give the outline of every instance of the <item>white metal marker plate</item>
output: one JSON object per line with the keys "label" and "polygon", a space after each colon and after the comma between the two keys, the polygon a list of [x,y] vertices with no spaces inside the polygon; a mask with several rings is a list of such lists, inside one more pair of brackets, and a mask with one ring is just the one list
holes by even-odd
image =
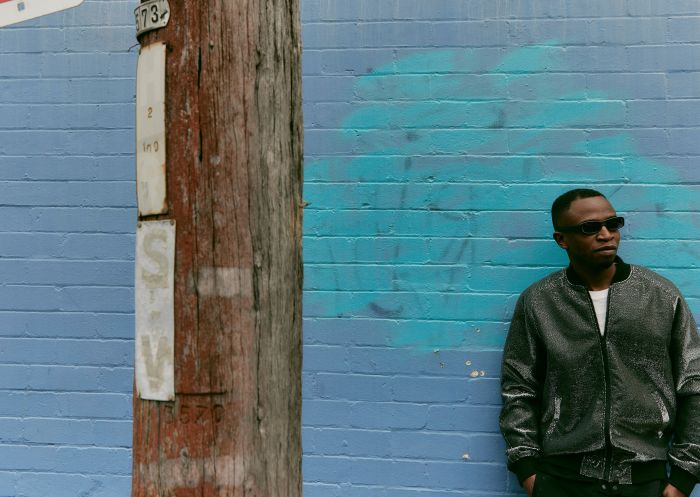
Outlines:
{"label": "white metal marker plate", "polygon": [[147,46],[141,49],[137,64],[136,131],[137,193],[139,215],[143,216],[166,213],[167,209],[166,194],[166,154],[165,131],[165,67],[166,47],[164,43],[159,42]]}
{"label": "white metal marker plate", "polygon": [[165,401],[174,399],[174,273],[176,228],[174,221],[143,221],[138,223],[136,235],[135,315],[136,331],[135,375],[137,392],[140,398]]}
{"label": "white metal marker plate", "polygon": [[134,11],[136,25],[137,37],[146,32],[167,26],[170,16],[170,7],[167,0],[147,0],[139,5]]}
{"label": "white metal marker plate", "polygon": [[0,27],[6,26],[52,13],[80,5],[84,0],[0,0]]}

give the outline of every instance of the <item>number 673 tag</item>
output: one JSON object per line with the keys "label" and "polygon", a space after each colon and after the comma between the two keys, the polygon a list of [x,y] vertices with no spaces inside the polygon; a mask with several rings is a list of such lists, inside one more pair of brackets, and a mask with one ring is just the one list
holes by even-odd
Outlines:
{"label": "number 673 tag", "polygon": [[147,0],[139,5],[134,11],[136,25],[137,37],[146,32],[167,26],[170,16],[170,8],[167,0]]}

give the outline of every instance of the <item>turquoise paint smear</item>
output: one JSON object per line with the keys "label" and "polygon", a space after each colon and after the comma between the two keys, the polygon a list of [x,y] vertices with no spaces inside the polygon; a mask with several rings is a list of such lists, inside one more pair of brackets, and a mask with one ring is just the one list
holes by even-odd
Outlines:
{"label": "turquoise paint smear", "polygon": [[488,60],[485,54],[480,51],[465,49],[463,50],[440,50],[421,52],[398,60],[391,65],[392,72],[399,74],[417,74],[456,73],[474,73],[478,72],[488,64]]}
{"label": "turquoise paint smear", "polygon": [[634,142],[632,137],[626,134],[622,134],[618,131],[609,131],[610,135],[593,138],[589,138],[588,142],[577,144],[573,151],[594,156],[611,156],[620,157],[629,155],[629,151],[634,149]]}
{"label": "turquoise paint smear", "polygon": [[[561,186],[548,184],[534,188],[529,184],[504,184],[498,185],[473,182],[460,184],[441,181],[435,182],[391,183],[310,183],[305,186],[305,194],[317,202],[315,210],[334,210],[332,206],[339,204],[346,209],[382,209],[396,212],[396,198],[402,198],[401,208],[411,210],[456,211],[517,211],[528,205],[535,206],[547,205],[561,190]],[[672,211],[677,214],[692,205],[693,200],[700,197],[700,185],[679,185],[672,188],[662,185],[645,185],[633,184],[622,189],[600,186],[601,190],[606,190],[618,210],[645,211]]]}
{"label": "turquoise paint smear", "polygon": [[[385,182],[400,183],[437,181],[463,183],[471,182],[534,183],[545,181],[556,181],[568,183],[623,182],[640,166],[655,168],[665,167],[650,160],[639,158],[620,158],[579,156],[574,158],[566,157],[551,157],[544,161],[538,158],[520,156],[496,157],[473,157],[455,158],[447,156],[428,156],[398,157],[369,155],[351,158],[345,157],[313,161],[305,166],[305,182]],[[674,172],[661,169],[659,174],[667,173],[669,181],[679,176]],[[653,179],[653,174],[645,177]]]}
{"label": "turquoise paint smear", "polygon": [[[321,288],[327,278],[338,279],[340,291],[306,292],[305,310],[310,316],[339,317],[364,323],[367,319],[392,319],[396,323],[388,337],[389,345],[417,350],[501,348],[510,311],[519,291],[547,270],[530,271],[507,264],[565,264],[566,258],[549,238],[548,202],[518,194],[502,204],[513,210],[512,214],[461,211],[495,195],[488,189],[524,183],[562,183],[559,191],[546,192],[552,197],[576,185],[602,183],[598,188],[623,208],[634,209],[623,237],[630,238],[628,253],[623,240],[622,251],[645,261],[674,264],[674,258],[665,256],[664,242],[683,252],[682,260],[695,262],[699,250],[692,238],[700,219],[696,214],[679,215],[669,222],[664,210],[680,205],[697,206],[697,190],[670,187],[669,197],[652,190],[626,190],[628,182],[664,183],[682,180],[682,174],[667,164],[641,155],[632,130],[626,129],[624,102],[608,97],[604,88],[587,88],[584,78],[564,77],[576,63],[554,42],[507,50],[440,50],[420,52],[392,62],[358,78],[354,91],[357,106],[345,117],[338,132],[354,153],[344,157],[326,158],[306,164],[307,182],[454,183],[449,187],[426,190],[422,199],[405,200],[422,189],[396,187],[387,188],[309,189],[306,232],[313,247],[305,262],[348,263],[365,260],[386,264],[375,275],[382,292],[342,292],[343,281],[362,290],[373,278],[348,267],[314,273]],[[405,272],[402,263],[469,264],[469,281],[449,281],[456,276],[445,270]],[[644,256],[634,239],[675,238],[687,241],[646,242],[660,257]],[[478,320],[495,323],[490,332],[481,334],[457,321],[470,322]],[[684,277],[681,289],[689,295],[700,295],[700,280]],[[541,236],[544,247],[518,237]],[[697,299],[689,300],[696,314],[700,309]],[[473,182],[484,182],[484,188],[472,188]]]}
{"label": "turquoise paint smear", "polygon": [[[363,318],[347,319],[334,318],[326,319],[305,317],[305,333],[309,332],[323,344],[331,343],[344,346],[348,344],[377,347],[393,346],[407,349],[421,353],[428,350],[435,353],[441,349],[435,344],[456,344],[452,349],[472,350],[477,349],[496,349],[502,347],[502,337],[507,329],[507,322],[487,321],[435,321],[425,320],[403,321],[391,319]],[[363,357],[371,350],[366,348],[362,352]]]}
{"label": "turquoise paint smear", "polygon": [[378,74],[386,73],[403,74],[430,74],[448,72],[452,72],[455,66],[454,62],[455,52],[451,50],[443,51],[430,51],[417,54],[403,58],[384,67],[379,69]]}
{"label": "turquoise paint smear", "polygon": [[548,128],[589,127],[604,124],[624,125],[626,109],[623,102],[615,101],[586,101],[584,95],[570,96],[571,100],[566,101],[528,102],[526,109],[527,113],[519,114],[510,113],[507,122],[509,126],[533,128]]}
{"label": "turquoise paint smear", "polygon": [[404,320],[437,320],[470,321],[480,320],[489,317],[494,320],[504,321],[509,319],[515,302],[515,295],[488,293],[479,294],[448,292],[389,292],[367,291],[360,292],[314,291],[306,291],[304,302],[306,317],[331,318],[335,317],[399,319]]}
{"label": "turquoise paint smear", "polygon": [[423,323],[404,322],[397,326],[390,338],[390,346],[405,348],[409,348],[417,352],[433,352],[446,349],[453,350],[489,350],[502,348],[508,325],[504,322],[480,322],[472,323],[468,322],[458,323],[451,322],[441,323]]}
{"label": "turquoise paint smear", "polygon": [[644,157],[626,157],[623,162],[623,166],[626,177],[631,181],[646,183],[676,183],[684,178],[679,173],[677,169],[671,168],[660,162]]}
{"label": "turquoise paint smear", "polygon": [[497,121],[499,117],[499,108],[491,103],[478,102],[399,102],[383,104],[364,104],[350,115],[342,124],[345,129],[399,128],[404,129],[410,129],[456,127],[475,127],[480,128],[487,127]]}
{"label": "turquoise paint smear", "polygon": [[358,99],[363,100],[381,101],[390,100],[394,101],[407,100],[442,100],[475,102],[499,99],[503,98],[503,87],[508,76],[492,74],[475,74],[459,72],[444,74],[403,74],[379,75],[375,73],[365,76],[355,84],[355,93]]}

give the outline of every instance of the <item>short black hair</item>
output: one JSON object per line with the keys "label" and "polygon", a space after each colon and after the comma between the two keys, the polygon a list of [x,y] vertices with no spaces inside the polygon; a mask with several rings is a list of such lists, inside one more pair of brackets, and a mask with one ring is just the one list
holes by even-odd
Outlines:
{"label": "short black hair", "polygon": [[595,197],[600,197],[607,198],[603,194],[595,190],[586,188],[579,188],[577,189],[569,190],[555,199],[552,205],[551,212],[552,223],[555,230],[558,230],[558,221],[560,217],[569,207],[574,200]]}

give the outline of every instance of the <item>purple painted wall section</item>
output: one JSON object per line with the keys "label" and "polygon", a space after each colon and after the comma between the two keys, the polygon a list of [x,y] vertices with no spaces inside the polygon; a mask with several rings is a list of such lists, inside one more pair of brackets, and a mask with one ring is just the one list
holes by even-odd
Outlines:
{"label": "purple painted wall section", "polygon": [[306,138],[305,296],[304,429],[306,497],[510,496],[523,495],[504,465],[504,445],[498,432],[500,354],[515,298],[528,284],[566,264],[566,256],[551,240],[548,209],[557,194],[579,185],[591,185],[607,194],[627,219],[621,256],[653,268],[675,281],[700,316],[699,168],[700,82],[700,6],[691,2],[633,1],[434,1],[347,2],[321,0],[304,2],[304,83]]}

